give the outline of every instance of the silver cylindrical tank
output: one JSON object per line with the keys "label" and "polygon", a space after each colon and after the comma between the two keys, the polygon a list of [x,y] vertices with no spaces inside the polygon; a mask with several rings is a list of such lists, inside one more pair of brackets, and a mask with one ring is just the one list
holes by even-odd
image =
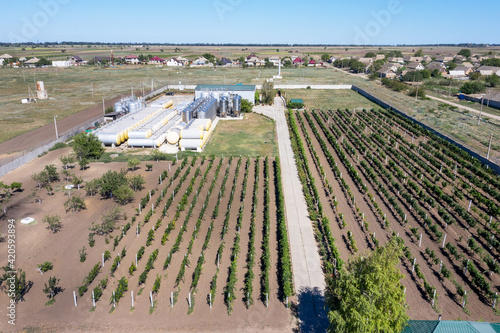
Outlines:
{"label": "silver cylindrical tank", "polygon": [[191,109],[186,109],[182,111],[182,121],[186,123],[189,123],[187,122],[191,121],[192,117]]}
{"label": "silver cylindrical tank", "polygon": [[205,91],[201,93],[201,98],[206,98],[210,97],[210,93],[207,91]]}
{"label": "silver cylindrical tank", "polygon": [[134,102],[130,102],[128,103],[129,109],[129,113],[133,113],[137,111],[138,111],[137,104]]}
{"label": "silver cylindrical tank", "polygon": [[239,117],[241,110],[241,96],[239,95],[235,95],[233,102],[233,113],[235,117]]}
{"label": "silver cylindrical tank", "polygon": [[220,98],[220,92],[216,91],[212,91],[211,94],[211,96],[217,100],[218,102]]}
{"label": "silver cylindrical tank", "polygon": [[219,109],[219,113],[220,117],[224,118],[227,116],[229,100],[228,101],[228,97],[224,96],[221,98]]}
{"label": "silver cylindrical tank", "polygon": [[120,102],[116,102],[114,105],[114,108],[115,112],[120,113],[121,113],[125,110],[123,110],[123,105],[121,101]]}

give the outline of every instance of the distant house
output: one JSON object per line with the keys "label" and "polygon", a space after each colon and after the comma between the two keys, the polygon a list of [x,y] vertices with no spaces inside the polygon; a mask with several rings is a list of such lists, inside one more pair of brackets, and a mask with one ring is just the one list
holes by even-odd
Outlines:
{"label": "distant house", "polygon": [[411,62],[413,63],[409,63],[406,67],[409,69],[417,71],[422,70],[426,69],[425,68],[421,63],[415,62]]}
{"label": "distant house", "polygon": [[8,54],[4,54],[0,56],[0,59],[11,59],[14,57]]}
{"label": "distant house", "polygon": [[293,59],[293,64],[296,65],[303,65],[304,63],[304,61],[299,57],[295,57],[297,58]]}
{"label": "distant house", "polygon": [[383,65],[379,71],[382,70],[386,71],[389,70],[394,71],[392,72],[397,72],[398,69],[402,67],[402,65],[398,63],[387,63]]}
{"label": "distant house", "polygon": [[432,62],[428,64],[426,68],[427,69],[431,71],[437,70],[442,74],[447,72],[446,67],[443,63],[437,62]]}
{"label": "distant house", "polygon": [[203,56],[198,58],[192,62],[191,66],[196,67],[201,67],[212,66],[214,65],[210,62]]}
{"label": "distant house", "polygon": [[265,61],[260,59],[254,54],[252,52],[245,60],[245,64],[249,66],[261,66],[265,64]]}
{"label": "distant house", "polygon": [[463,61],[462,66],[468,67],[472,67],[471,68],[475,66],[473,65],[469,62],[464,62]]}
{"label": "distant house", "polygon": [[409,55],[405,55],[403,58],[404,62],[410,63],[414,62],[418,62],[418,63],[422,61],[423,59],[423,57],[418,57]]}
{"label": "distant house", "polygon": [[378,60],[382,60],[385,59],[385,55],[383,54],[377,54],[373,59],[374,61]]}
{"label": "distant house", "polygon": [[377,72],[381,78],[394,78],[398,75],[392,69],[387,67],[383,67],[378,71]]}
{"label": "distant house", "polygon": [[188,59],[184,58],[180,56],[178,57],[176,57],[176,59],[182,66],[186,66],[188,63]]}
{"label": "distant house", "polygon": [[35,57],[32,58],[26,61],[25,62],[24,64],[30,67],[36,67],[36,65],[40,60],[39,58]]}
{"label": "distant house", "polygon": [[404,59],[401,57],[389,57],[388,60],[388,62],[395,63],[399,63],[403,64],[404,63]]}
{"label": "distant house", "polygon": [[426,55],[425,55],[422,60],[422,61],[426,61],[424,62],[428,63],[432,62],[432,58],[430,56]]}
{"label": "distant house", "polygon": [[499,76],[500,76],[500,67],[488,66],[480,66],[477,71],[482,75],[485,76],[487,76],[495,74]]}
{"label": "distant house", "polygon": [[128,64],[138,64],[140,63],[139,58],[137,55],[130,54],[125,57],[125,62]]}
{"label": "distant house", "polygon": [[327,61],[332,64],[334,63],[337,58],[335,56],[331,56]]}
{"label": "distant house", "polygon": [[440,62],[445,63],[453,61],[453,56],[447,56],[441,55],[436,57],[436,61]]}
{"label": "distant house", "polygon": [[364,64],[369,64],[373,63],[373,58],[360,58],[359,61]]}
{"label": "distant house", "polygon": [[153,65],[161,65],[165,63],[165,59],[163,59],[157,56],[155,56],[149,60],[148,63],[148,64]]}
{"label": "distant house", "polygon": [[466,77],[471,71],[472,73],[472,68],[469,67],[459,66],[454,69],[449,71],[449,73],[450,77],[455,78],[462,77]]}
{"label": "distant house", "polygon": [[273,63],[274,66],[279,66],[280,60],[281,59],[277,56],[272,56],[268,58],[270,59],[268,60],[272,63]]}
{"label": "distant house", "polygon": [[27,60],[26,57],[20,57],[18,60],[21,62],[23,62]]}
{"label": "distant house", "polygon": [[307,66],[310,67],[316,67],[317,65],[316,61],[313,59],[311,59],[308,64]]}
{"label": "distant house", "polygon": [[111,62],[111,57],[101,56],[97,56],[93,58],[96,63],[102,64],[103,63],[107,63]]}
{"label": "distant house", "polygon": [[181,62],[180,62],[175,58],[171,58],[166,61],[166,65],[169,67],[179,67],[183,66]]}
{"label": "distant house", "polygon": [[219,61],[220,66],[228,67],[232,66],[233,62],[230,60],[224,57]]}
{"label": "distant house", "polygon": [[68,60],[74,64],[77,65],[79,65],[83,63],[83,59],[79,56],[75,55],[76,56],[70,56]]}

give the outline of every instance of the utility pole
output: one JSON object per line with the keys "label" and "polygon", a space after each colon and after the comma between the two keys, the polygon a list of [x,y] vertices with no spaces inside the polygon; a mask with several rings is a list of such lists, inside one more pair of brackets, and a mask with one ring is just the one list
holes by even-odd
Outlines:
{"label": "utility pole", "polygon": [[489,145],[486,159],[489,160],[491,146],[492,140],[492,132],[490,135]]}
{"label": "utility pole", "polygon": [[105,102],[103,97],[103,115],[105,115]]}
{"label": "utility pole", "polygon": [[485,94],[482,94],[481,103],[480,113],[478,118],[478,122],[477,124],[479,127],[482,111],[484,98]]}
{"label": "utility pole", "polygon": [[58,116],[54,115],[54,121],[55,127],[56,139],[60,138],[59,137],[58,134],[58,131],[56,119]]}

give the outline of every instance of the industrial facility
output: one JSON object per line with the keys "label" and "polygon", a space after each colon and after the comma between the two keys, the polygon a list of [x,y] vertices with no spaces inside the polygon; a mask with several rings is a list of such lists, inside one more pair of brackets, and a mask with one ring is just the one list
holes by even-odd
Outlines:
{"label": "industrial facility", "polygon": [[126,147],[151,148],[160,148],[163,144],[182,150],[194,150],[201,151],[210,137],[220,118],[241,118],[241,104],[242,98],[249,99],[253,102],[255,91],[255,86],[236,85],[232,86],[214,85],[199,85],[196,90],[193,101],[178,99],[174,96],[162,96],[147,104],[143,99],[132,96],[125,98],[114,104],[115,115],[119,113],[120,117],[98,129],[95,133],[101,142],[105,145],[114,147],[122,145]]}

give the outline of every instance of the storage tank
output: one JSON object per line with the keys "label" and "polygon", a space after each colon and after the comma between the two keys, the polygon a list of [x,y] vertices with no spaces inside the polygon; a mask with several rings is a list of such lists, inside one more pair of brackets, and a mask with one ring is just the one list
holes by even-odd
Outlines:
{"label": "storage tank", "polygon": [[180,128],[176,128],[167,133],[167,137],[166,138],[168,143],[173,145],[174,144],[178,143],[180,139],[180,134],[181,130]]}
{"label": "storage tank", "polygon": [[38,81],[36,82],[37,86],[37,91],[42,91],[46,90],[44,88],[44,82],[42,81]]}
{"label": "storage tank", "polygon": [[210,97],[210,93],[207,91],[205,91],[201,93],[201,98],[204,99],[202,98],[206,98]]}
{"label": "storage tank", "polygon": [[129,108],[129,113],[133,113],[137,111],[138,111],[137,104],[134,102],[130,101],[128,104]]}
{"label": "storage tank", "polygon": [[123,104],[121,101],[119,102],[114,103],[114,108],[115,112],[120,113],[122,113],[124,111],[123,108]]}
{"label": "storage tank", "polygon": [[183,139],[179,141],[179,148],[184,149],[195,149],[200,148],[202,147],[204,142],[203,141],[202,139]]}
{"label": "storage tank", "polygon": [[220,93],[217,91],[212,91],[211,94],[211,96],[217,100],[218,102],[220,98]]}
{"label": "storage tank", "polygon": [[233,102],[233,113],[235,117],[239,117],[241,110],[241,96],[239,95],[235,95]]}
{"label": "storage tank", "polygon": [[228,108],[229,101],[227,96],[222,96],[221,99],[219,107],[219,113],[220,117],[224,118],[227,116]]}
{"label": "storage tank", "polygon": [[204,131],[197,128],[187,128],[189,129],[185,129],[181,130],[180,134],[180,138],[183,139],[202,139],[204,134]]}

